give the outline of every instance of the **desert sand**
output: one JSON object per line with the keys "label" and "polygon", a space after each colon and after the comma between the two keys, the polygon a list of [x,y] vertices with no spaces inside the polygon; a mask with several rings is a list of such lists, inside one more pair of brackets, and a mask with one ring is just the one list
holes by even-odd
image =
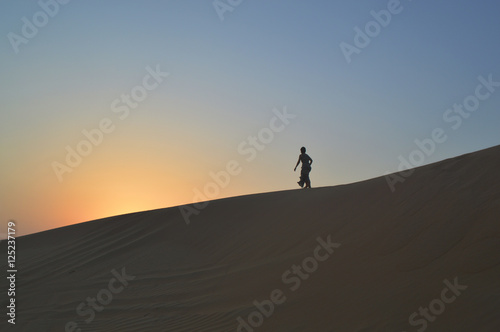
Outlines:
{"label": "desert sand", "polygon": [[[391,192],[385,177],[339,186],[292,190],[214,200],[186,225],[178,207],[128,214],[69,226],[17,238],[17,260],[18,268],[16,325],[12,326],[3,319],[1,331],[141,331],[250,331],[295,332],[440,331],[500,331],[500,146],[418,168]],[[3,240],[0,256],[0,270],[5,281],[6,249]],[[96,297],[94,309],[89,303]]]}

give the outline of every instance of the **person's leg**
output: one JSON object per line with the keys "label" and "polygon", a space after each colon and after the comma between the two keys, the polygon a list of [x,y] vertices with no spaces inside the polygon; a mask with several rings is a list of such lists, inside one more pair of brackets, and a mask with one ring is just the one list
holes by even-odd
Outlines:
{"label": "person's leg", "polygon": [[300,181],[296,183],[298,183],[300,187],[304,187],[304,185],[306,182],[307,175],[304,169],[303,168],[300,172]]}
{"label": "person's leg", "polygon": [[297,182],[301,188],[302,187],[303,187],[305,182],[304,177],[304,173],[305,172],[301,171],[300,181],[298,182]]}
{"label": "person's leg", "polygon": [[307,172],[305,178],[306,188],[311,188],[311,184],[309,174],[310,170],[307,170]]}

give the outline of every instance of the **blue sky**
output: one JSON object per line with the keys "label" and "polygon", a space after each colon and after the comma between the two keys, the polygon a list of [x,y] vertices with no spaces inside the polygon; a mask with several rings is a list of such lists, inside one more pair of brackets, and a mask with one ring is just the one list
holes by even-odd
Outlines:
{"label": "blue sky", "polygon": [[[498,30],[500,5],[497,1],[400,1],[400,14],[393,14],[389,23],[348,63],[339,45],[343,42],[354,45],[355,27],[362,29],[374,19],[370,13],[386,10],[391,1],[243,1],[220,19],[211,1],[72,1],[59,7],[58,12],[15,52],[7,35],[12,32],[22,37],[23,16],[30,21],[41,9],[39,2],[6,0],[0,4],[0,31],[4,36],[0,50],[0,71],[2,175],[2,220],[12,218],[26,222],[25,233],[121,213],[188,203],[192,200],[193,188],[202,188],[210,179],[208,174],[224,168],[228,160],[240,160],[244,171],[220,191],[219,197],[295,188],[298,175],[293,169],[301,146],[305,145],[314,161],[311,177],[313,186],[327,186],[362,180],[398,170],[398,156],[406,157],[417,148],[413,140],[429,138],[434,128],[442,128],[449,138],[425,158],[425,164],[499,144],[500,92],[493,92],[455,131],[442,118],[446,110],[475,92],[479,75],[500,82]],[[142,82],[147,67],[158,66],[170,74],[123,122],[116,122],[116,129],[61,183],[54,173],[52,162],[65,160],[65,146],[75,146],[82,138],[81,130],[94,128],[103,117],[117,118],[110,109],[111,102]],[[246,163],[237,150],[238,144],[268,125],[274,109],[285,108],[297,117],[262,150],[254,161]]]}

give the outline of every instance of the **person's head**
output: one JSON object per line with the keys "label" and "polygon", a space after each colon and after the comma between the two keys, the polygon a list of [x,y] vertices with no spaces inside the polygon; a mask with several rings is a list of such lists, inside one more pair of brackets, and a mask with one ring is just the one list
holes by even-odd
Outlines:
{"label": "person's head", "polygon": [[305,153],[306,152],[306,148],[305,147],[301,147],[300,151],[302,152],[300,153]]}

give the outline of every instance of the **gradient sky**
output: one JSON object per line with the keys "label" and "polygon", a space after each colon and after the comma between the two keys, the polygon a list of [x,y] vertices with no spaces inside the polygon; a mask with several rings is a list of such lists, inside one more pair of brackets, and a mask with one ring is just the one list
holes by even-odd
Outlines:
{"label": "gradient sky", "polygon": [[[354,45],[355,27],[363,28],[374,19],[369,12],[387,9],[389,0],[330,1],[245,0],[219,18],[211,0],[145,1],[75,0],[60,6],[57,13],[15,52],[8,37],[10,32],[22,36],[23,16],[31,22],[41,8],[37,1],[3,0],[0,5],[0,31],[3,36],[0,51],[1,150],[0,215],[3,224],[14,218],[20,235],[118,214],[192,203],[195,188],[202,190],[211,179],[208,173],[222,171],[230,160],[236,160],[242,169],[215,198],[297,188],[298,172],[292,172],[301,146],[305,145],[314,161],[311,177],[313,187],[351,183],[398,170],[398,156],[406,157],[417,148],[413,140],[429,138],[434,128],[442,128],[449,138],[424,160],[425,164],[496,145],[500,142],[500,90],[493,93],[455,130],[442,118],[445,111],[475,92],[479,75],[500,81],[499,59],[500,3],[495,0],[401,1],[399,12],[347,63],[339,45],[343,42]],[[71,173],[64,173],[60,182],[53,168],[53,162],[65,163],[67,145],[74,148],[85,138],[81,131],[94,129],[107,117],[115,127]],[[171,74],[122,120],[112,109],[112,102],[141,84],[149,66]],[[297,116],[250,161],[238,151],[238,145],[268,126],[276,108]]]}

